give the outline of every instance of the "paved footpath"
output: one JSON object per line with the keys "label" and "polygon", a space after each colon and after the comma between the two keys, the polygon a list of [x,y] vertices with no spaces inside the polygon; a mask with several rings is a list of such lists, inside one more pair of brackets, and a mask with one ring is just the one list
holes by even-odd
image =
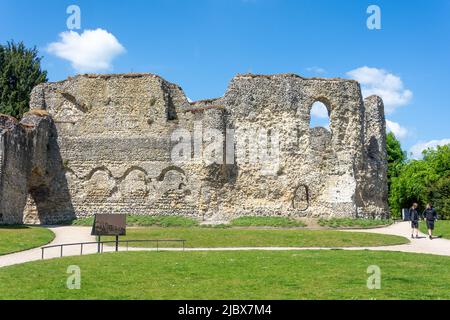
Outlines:
{"label": "paved footpath", "polygon": [[[71,243],[82,242],[88,242],[95,241],[95,237],[90,235],[92,227],[58,226],[47,228],[55,234],[54,240],[46,246],[51,245]],[[15,253],[0,256],[0,267],[33,261],[41,259],[41,247]],[[64,247],[64,256],[75,255],[80,254],[80,246]],[[54,258],[60,256],[60,248],[45,249],[45,258]],[[93,253],[97,251],[93,250],[94,246],[87,246],[85,252],[86,253]]]}
{"label": "paved footpath", "polygon": [[[410,243],[402,245],[371,247],[335,247],[331,248],[321,247],[253,247],[203,248],[186,248],[185,251],[237,251],[260,250],[271,251],[294,250],[329,250],[333,249],[352,250],[396,251],[400,252],[421,253],[450,256],[450,240],[442,239],[437,239],[429,240],[424,234],[420,234],[421,239],[410,239]],[[90,242],[95,241],[94,237],[90,235],[91,227],[60,226],[62,227],[49,227],[49,229],[55,233],[55,238],[49,245],[83,242]],[[0,256],[0,267],[23,263],[41,259],[41,248],[33,249],[11,254]],[[360,229],[346,230],[341,232],[363,232],[394,235],[410,237],[410,222],[400,222],[387,227],[372,229]],[[63,252],[64,256],[73,256],[80,255],[80,245],[76,246],[64,247]],[[60,247],[50,249],[46,249],[44,258],[48,259],[60,257]],[[83,254],[93,254],[97,252],[97,244],[85,245],[83,249]],[[130,246],[129,251],[154,251],[154,248],[131,248]],[[104,245],[104,252],[109,252],[114,251],[114,247]],[[181,248],[166,248],[158,250],[173,251],[181,251]],[[120,251],[125,251],[125,248],[120,248]]]}

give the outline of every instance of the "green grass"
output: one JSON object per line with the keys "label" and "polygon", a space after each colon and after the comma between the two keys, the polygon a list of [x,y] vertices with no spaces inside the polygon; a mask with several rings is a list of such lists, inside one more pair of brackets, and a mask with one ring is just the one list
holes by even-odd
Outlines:
{"label": "green grass", "polygon": [[[341,247],[364,246],[376,246],[402,244],[409,243],[409,240],[403,237],[388,235],[365,233],[347,232],[327,230],[309,230],[293,229],[275,230],[228,228],[221,229],[211,228],[168,228],[149,227],[145,228],[132,228],[127,230],[127,236],[119,238],[122,240],[143,239],[187,239],[186,246],[195,248],[204,247],[267,247],[271,246],[282,247]],[[153,243],[134,243],[129,246],[155,247]],[[181,245],[167,242],[164,246],[179,246]],[[101,239],[115,240],[114,239],[105,237]]]}
{"label": "green grass", "polygon": [[[433,233],[434,236],[439,236],[448,239],[450,239],[450,221],[448,220],[439,220],[435,222],[435,229]],[[419,227],[422,233],[428,234],[426,223],[425,221],[420,221]]]}
{"label": "green grass", "polygon": [[249,227],[253,226],[258,227],[275,227],[279,228],[300,227],[305,227],[306,225],[301,221],[292,219],[285,217],[266,217],[250,216],[246,216],[235,219],[230,222],[231,226],[244,227]]}
{"label": "green grass", "polygon": [[323,218],[318,221],[319,225],[326,227],[337,228],[346,228],[350,227],[361,228],[372,228],[392,224],[392,220],[376,219],[363,219],[343,218],[339,218],[323,219]]}
{"label": "green grass", "polygon": [[44,245],[50,242],[54,239],[54,233],[47,229],[38,227],[20,226],[0,226],[0,255],[21,251]]}
{"label": "green grass", "polygon": [[[391,252],[360,251],[248,251],[222,252],[127,252],[71,257],[33,262],[0,269],[0,299],[237,299],[241,300],[266,299],[450,299],[450,272],[422,272],[426,270],[438,270],[446,265],[450,265],[450,257]],[[367,289],[367,268],[372,265],[381,267],[381,290],[371,290]],[[66,284],[68,277],[67,268],[72,265],[79,266],[81,271],[81,290],[68,290]]]}
{"label": "green grass", "polygon": [[70,221],[64,224],[66,224],[78,226],[92,226],[94,221],[94,217],[89,217],[87,218],[81,218]]}
{"label": "green grass", "polygon": [[[131,215],[127,215],[127,226],[148,226],[171,227],[188,227],[197,226],[198,222],[194,219],[186,217],[180,216],[147,216]],[[90,217],[86,218],[76,219],[68,223],[72,225],[85,226],[92,226],[94,221],[94,217]]]}

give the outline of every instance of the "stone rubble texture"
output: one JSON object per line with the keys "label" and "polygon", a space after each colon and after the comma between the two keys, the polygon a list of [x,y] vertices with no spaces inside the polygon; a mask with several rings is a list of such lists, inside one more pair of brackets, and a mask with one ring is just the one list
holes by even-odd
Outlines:
{"label": "stone rubble texture", "polygon": [[[389,215],[387,203],[387,173],[385,121],[383,101],[373,95],[363,100],[359,84],[353,80],[306,78],[291,74],[271,75],[238,75],[233,78],[224,97],[190,103],[180,87],[152,74],[117,74],[113,75],[80,75],[60,82],[40,84],[32,92],[29,113],[20,122],[8,116],[0,116],[0,223],[14,223],[29,222],[51,224],[99,213],[112,213],[150,215],[179,215],[190,216],[206,221],[226,221],[242,215],[259,215],[305,217],[360,217],[383,218]],[[310,128],[311,107],[316,100],[325,103],[330,115],[330,128]],[[177,132],[186,132],[195,142],[175,139]],[[174,152],[188,157],[184,162],[174,161]],[[212,132],[222,132],[220,139],[210,137]],[[184,151],[177,153],[180,145]]]}

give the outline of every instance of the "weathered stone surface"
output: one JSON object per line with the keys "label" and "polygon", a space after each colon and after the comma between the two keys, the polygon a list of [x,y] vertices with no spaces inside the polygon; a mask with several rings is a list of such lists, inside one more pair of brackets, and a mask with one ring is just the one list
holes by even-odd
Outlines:
{"label": "weathered stone surface", "polygon": [[[355,81],[339,79],[307,79],[294,75],[239,75],[233,78],[224,97],[189,104],[181,88],[152,74],[124,74],[119,75],[81,75],[61,82],[42,84],[34,89],[31,98],[32,112],[19,124],[12,119],[1,117],[2,135],[1,207],[4,222],[17,221],[25,214],[27,220],[49,223],[99,213],[191,215],[202,219],[223,221],[239,215],[271,215],[323,217],[336,216],[366,216],[381,217],[387,215],[385,128],[382,100],[372,96],[363,102],[359,84]],[[315,101],[324,102],[330,114],[330,131],[324,128],[310,128],[310,110]],[[175,156],[184,156],[184,161],[176,161]],[[42,114],[44,109],[51,117]]]}
{"label": "weathered stone surface", "polygon": [[65,173],[62,169],[56,137],[57,133],[51,118],[46,112],[36,110],[25,115],[20,123],[16,120],[8,116],[0,116],[0,205],[0,223],[9,224],[16,224],[24,222],[48,224],[61,221],[74,216],[74,210],[71,204],[69,192],[65,180]]}
{"label": "weathered stone surface", "polygon": [[[267,76],[243,75],[233,79],[223,99],[217,102],[227,106],[230,113],[229,125],[246,130],[264,127],[272,128],[280,133],[280,172],[273,176],[263,176],[259,174],[261,168],[237,159],[238,177],[233,185],[226,184],[227,192],[221,192],[228,198],[223,203],[223,210],[231,215],[238,214],[275,214],[318,217],[327,216],[355,216],[365,211],[365,203],[356,196],[362,186],[358,179],[360,171],[364,171],[365,140],[364,136],[365,110],[362,100],[359,84],[354,81],[338,79],[305,79],[295,75],[281,75]],[[315,101],[323,102],[329,110],[331,134],[322,128],[310,129],[310,111]],[[295,206],[298,189],[307,189],[306,205]],[[388,213],[384,209],[377,212],[377,216]]]}
{"label": "weathered stone surface", "polygon": [[27,134],[24,128],[20,126],[17,120],[9,116],[1,115],[0,118],[0,192],[0,223],[12,224],[21,222],[26,199],[26,192],[23,191],[26,189],[27,179],[28,163],[30,151],[26,136]]}
{"label": "weathered stone surface", "polygon": [[365,112],[365,151],[363,163],[364,165],[362,172],[361,190],[362,194],[360,197],[364,204],[361,214],[371,217],[382,216],[389,210],[387,203],[388,198],[387,175],[387,162],[386,139],[386,126],[383,100],[377,96],[370,96],[364,100]]}

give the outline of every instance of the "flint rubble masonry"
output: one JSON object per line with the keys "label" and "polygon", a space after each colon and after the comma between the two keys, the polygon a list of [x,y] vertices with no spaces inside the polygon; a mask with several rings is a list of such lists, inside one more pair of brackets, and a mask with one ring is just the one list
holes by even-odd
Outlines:
{"label": "flint rubble masonry", "polygon": [[[8,116],[0,116],[0,223],[30,222],[52,224],[79,217],[102,213],[153,215],[183,215],[211,221],[225,221],[242,215],[259,215],[305,217],[370,217],[379,218],[388,216],[384,106],[381,99],[375,95],[363,101],[359,84],[353,80],[306,78],[291,74],[271,75],[238,75],[232,79],[224,97],[190,103],[180,87],[152,74],[114,74],[110,75],[80,75],[60,82],[37,85],[31,94],[30,111],[20,122]],[[223,152],[214,155],[222,160],[208,165],[197,157],[182,163],[174,163],[170,153],[179,142],[172,139],[174,131],[184,129],[194,135],[200,129],[200,138],[206,139],[208,130],[213,129],[223,133]],[[324,102],[330,114],[330,132],[324,128],[309,128],[311,108],[315,101]],[[248,138],[261,133],[262,128],[266,145],[279,140],[276,157],[257,162],[249,160],[262,146]],[[226,154],[230,145],[236,150],[231,159]],[[225,133],[234,129],[234,136]]]}

